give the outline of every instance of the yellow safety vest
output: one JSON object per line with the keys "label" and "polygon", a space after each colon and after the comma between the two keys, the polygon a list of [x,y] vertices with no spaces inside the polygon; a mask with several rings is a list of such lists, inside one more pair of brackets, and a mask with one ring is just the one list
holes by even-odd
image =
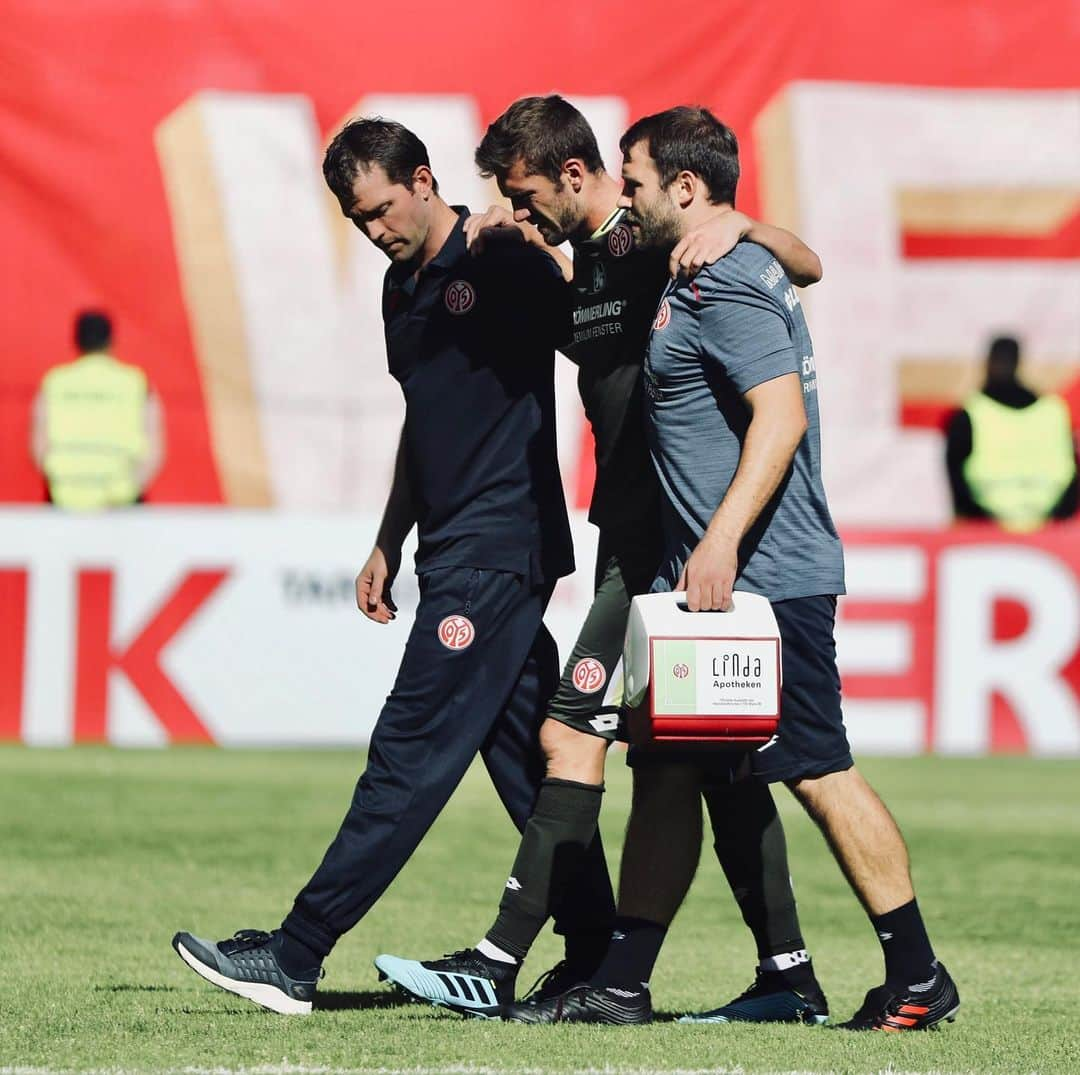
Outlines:
{"label": "yellow safety vest", "polygon": [[52,501],[59,506],[73,510],[91,510],[134,503],[140,494],[135,470],[146,454],[145,410],[148,388],[144,372],[103,353],[88,353],[72,363],[50,369],[42,383],[48,446],[44,466]]}
{"label": "yellow safety vest", "polygon": [[1045,522],[1075,474],[1075,460],[1069,411],[1064,401],[1056,395],[1041,396],[1035,403],[1020,409],[1005,406],[980,392],[971,396],[964,405],[972,426],[972,452],[964,464],[964,477],[976,502],[1006,528],[1018,531],[1034,530]]}

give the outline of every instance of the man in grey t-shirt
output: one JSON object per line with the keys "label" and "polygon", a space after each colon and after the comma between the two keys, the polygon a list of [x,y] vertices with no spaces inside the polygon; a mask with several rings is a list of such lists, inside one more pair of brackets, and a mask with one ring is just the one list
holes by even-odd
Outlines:
{"label": "man in grey t-shirt", "polygon": [[[763,594],[773,602],[783,641],[782,713],[777,738],[750,755],[752,770],[765,780],[785,781],[822,830],[870,918],[884,950],[885,978],[845,1026],[854,1029],[916,1030],[952,1018],[960,1003],[951,977],[934,956],[914,895],[904,839],[884,805],[853,765],[843,728],[833,632],[836,595],[844,591],[841,547],[829,514],[820,474],[816,367],[796,292],[766,250],[747,243],[691,281],[674,280],[661,301],[651,335],[645,373],[650,447],[664,492],[665,560],[654,589],[685,590],[690,611],[727,608],[733,587]],[[691,228],[733,205],[739,170],[735,135],[703,108],[677,108],[637,121],[622,138],[624,194],[636,240],[643,246],[671,247]],[[651,841],[668,841],[679,823],[678,807],[687,779],[676,763],[635,766],[635,799],[623,861],[648,860]],[[693,863],[683,877],[667,877],[667,884],[689,886]]]}
{"label": "man in grey t-shirt", "polygon": [[752,413],[742,400],[761,385],[793,373],[800,379],[786,394],[793,406],[792,439],[796,439],[803,417],[798,414],[799,388],[807,432],[797,441],[790,471],[740,542],[736,589],[762,594],[775,602],[816,595],[836,595],[845,592],[841,543],[831,519],[821,478],[817,379],[812,346],[796,290],[770,251],[754,243],[742,242],[725,258],[703,269],[693,281],[673,280],[662,298],[650,340],[644,372],[650,449],[664,492],[665,555],[653,590],[672,590],[735,478]]}

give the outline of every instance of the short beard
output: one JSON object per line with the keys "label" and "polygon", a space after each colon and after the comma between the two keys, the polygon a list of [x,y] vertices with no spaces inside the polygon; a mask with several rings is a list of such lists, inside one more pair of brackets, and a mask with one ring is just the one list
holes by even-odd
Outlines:
{"label": "short beard", "polygon": [[641,248],[662,249],[671,249],[677,244],[681,237],[678,217],[666,199],[658,199],[640,215],[633,214],[638,227],[637,245]]}
{"label": "short beard", "polygon": [[[572,202],[556,204],[553,209],[555,219],[551,221],[545,220],[542,225],[537,225],[546,243],[550,246],[558,246],[565,242],[574,238],[581,229],[582,223]],[[556,193],[561,195],[565,188],[564,182],[560,179],[556,186]]]}

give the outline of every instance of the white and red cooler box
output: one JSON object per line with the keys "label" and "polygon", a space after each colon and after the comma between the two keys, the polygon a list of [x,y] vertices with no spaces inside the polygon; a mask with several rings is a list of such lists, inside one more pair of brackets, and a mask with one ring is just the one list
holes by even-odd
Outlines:
{"label": "white and red cooler box", "polygon": [[[356,611],[351,580],[371,548],[377,517],[150,508],[77,519],[43,507],[0,510],[0,739],[45,745],[100,741],[132,746],[191,741],[229,745],[364,744],[392,683],[418,595],[408,552],[395,595],[402,614],[387,627],[370,623]],[[1063,525],[1023,538],[976,526],[940,532],[845,532],[849,596],[841,601],[837,638],[848,728],[856,750],[868,753],[1021,753],[1080,757],[1080,525]],[[579,573],[559,584],[547,622],[566,655],[590,600],[595,531],[580,517],[574,522]]]}
{"label": "white and red cooler box", "polygon": [[729,610],[689,612],[683,593],[654,593],[633,598],[624,645],[625,703],[631,709],[643,708],[644,721],[636,722],[643,739],[659,742],[765,743],[776,733],[781,710],[781,641],[775,616],[768,599],[755,594],[735,592]]}

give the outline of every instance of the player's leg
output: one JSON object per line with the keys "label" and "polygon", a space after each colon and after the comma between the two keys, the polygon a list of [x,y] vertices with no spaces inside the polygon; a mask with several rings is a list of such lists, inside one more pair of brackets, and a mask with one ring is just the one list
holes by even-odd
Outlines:
{"label": "player's leg", "polygon": [[[309,1011],[321,964],[339,937],[359,921],[401,869],[446,802],[488,734],[516,680],[541,622],[544,596],[530,592],[519,577],[510,573],[446,568],[421,577],[421,599],[395,685],[375,725],[365,771],[356,786],[349,811],[315,874],[298,896],[280,931],[255,934],[214,945],[181,933],[173,940],[179,954],[199,973],[223,987],[280,1012]],[[453,649],[440,636],[440,625],[451,616],[465,617],[470,628],[453,640]],[[259,976],[268,974],[277,980],[267,983]],[[268,984],[272,993],[254,986]]]}
{"label": "player's leg", "polygon": [[607,947],[612,921],[611,917],[589,932],[577,918],[585,912],[592,922],[589,872],[580,872],[587,850],[598,844],[598,822],[603,790],[603,774],[607,750],[616,733],[621,692],[621,652],[632,594],[645,587],[655,567],[655,549],[607,552],[601,543],[595,597],[564,670],[541,730],[540,739],[545,762],[545,778],[528,822],[500,904],[499,915],[485,936],[484,945],[522,961],[548,917],[556,911],[556,931],[568,934],[568,959],[559,981],[546,982],[545,991],[577,982],[591,975]]}
{"label": "player's leg", "polygon": [[[525,806],[522,842],[504,890],[498,918],[478,947],[502,959],[512,958],[519,966],[539,930],[551,916],[557,933],[565,937],[566,957],[561,969],[573,968],[578,975],[592,970],[605,950],[614,918],[614,896],[596,820],[603,786],[550,776],[547,768],[534,800]],[[542,719],[558,675],[556,647],[546,632],[551,655],[550,676],[542,676],[538,690],[529,666],[484,751],[484,759],[501,794],[507,798],[520,788],[513,771],[521,763],[514,757],[528,729],[535,736],[536,721]],[[497,932],[509,923],[507,935]]]}
{"label": "player's leg", "polygon": [[717,1023],[735,1021],[824,1023],[828,1016],[827,1002],[819,986],[802,936],[790,874],[784,830],[768,785],[750,776],[732,780],[729,771],[706,776],[703,793],[708,808],[716,853],[744,920],[755,939],[759,961],[754,983],[736,999],[710,1011],[686,1016],[680,1021]]}
{"label": "player's leg", "polygon": [[694,765],[677,762],[669,764],[651,757],[645,764],[639,755],[633,768],[633,800],[623,852],[619,886],[619,912],[606,956],[590,980],[558,996],[532,1004],[515,1004],[508,1009],[505,1017],[518,1022],[558,1022],[563,1021],[638,1024],[651,1020],[651,1002],[647,984],[668,928],[691,883],[699,861],[702,835],[701,770]]}
{"label": "player's leg", "polygon": [[936,960],[912,889],[906,845],[890,813],[854,767],[843,726],[834,639],[835,597],[821,596],[778,602],[774,606],[783,641],[783,716],[776,745],[753,754],[755,773],[767,781],[784,780],[822,830],[841,867],[868,914],[881,943],[886,965],[886,983],[868,994],[866,1002],[849,1024],[857,1028],[876,1026],[894,1030],[925,1027],[953,1016],[959,1002],[955,987],[945,968]]}

